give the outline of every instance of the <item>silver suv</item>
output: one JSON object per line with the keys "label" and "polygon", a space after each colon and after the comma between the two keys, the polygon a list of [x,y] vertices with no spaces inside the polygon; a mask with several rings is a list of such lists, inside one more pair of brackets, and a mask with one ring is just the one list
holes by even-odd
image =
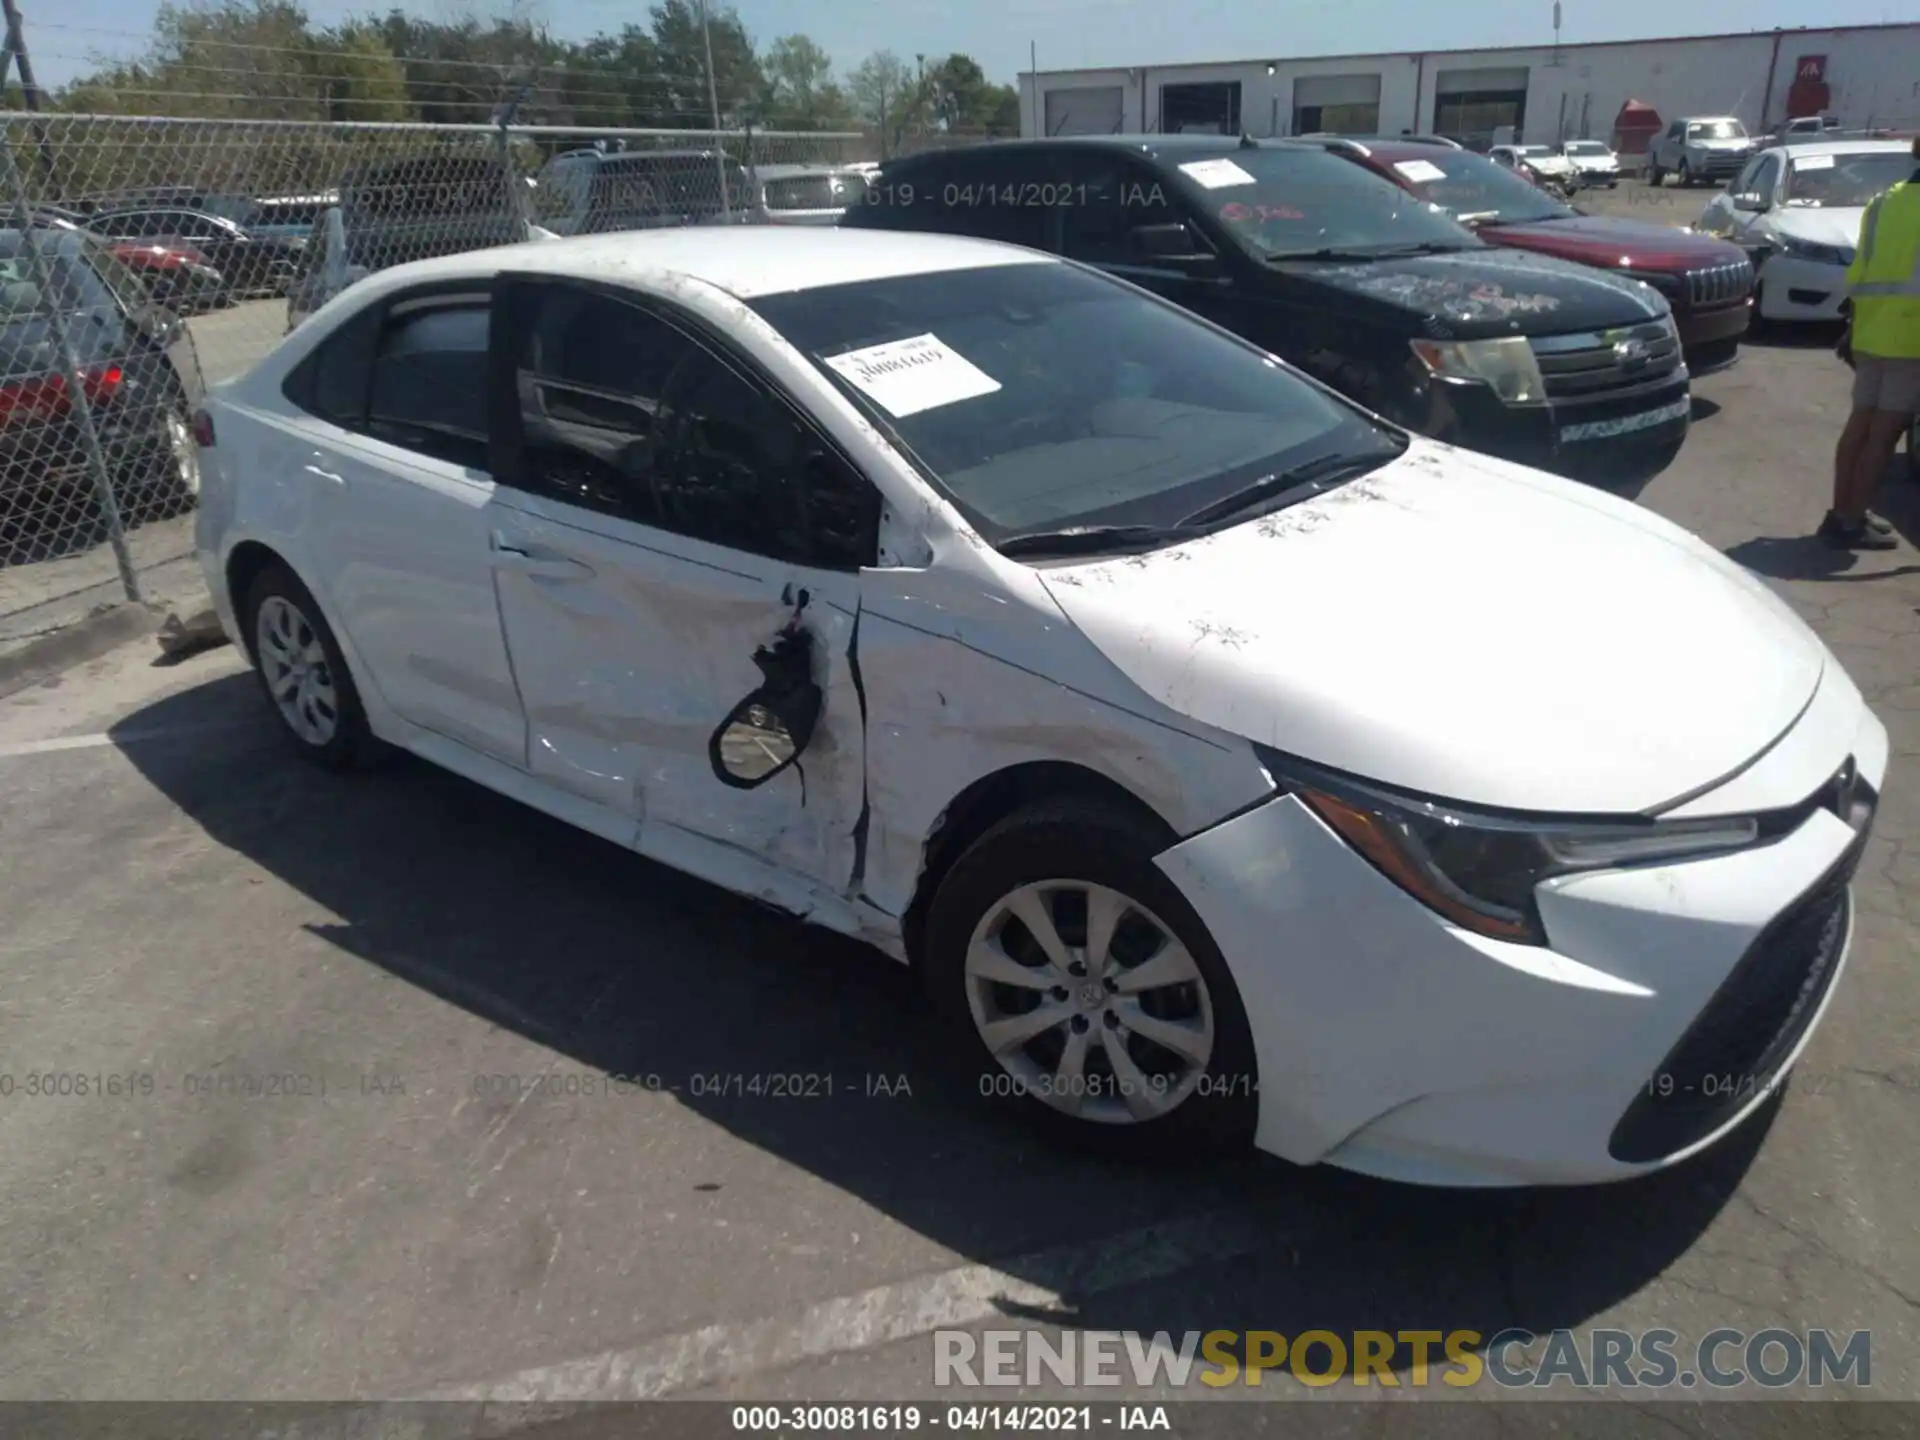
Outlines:
{"label": "silver suv", "polygon": [[1721,183],[1740,173],[1758,145],[1741,121],[1733,116],[1684,117],[1671,122],[1653,146],[1649,159],[1648,183],[1658,186],[1670,172],[1676,176],[1680,186],[1689,187],[1702,183]]}

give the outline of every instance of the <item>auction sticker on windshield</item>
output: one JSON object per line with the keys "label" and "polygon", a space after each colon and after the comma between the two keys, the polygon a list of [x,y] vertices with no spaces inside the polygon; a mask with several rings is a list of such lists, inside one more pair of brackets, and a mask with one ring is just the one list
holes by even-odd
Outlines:
{"label": "auction sticker on windshield", "polygon": [[1397,162],[1394,167],[1400,174],[1417,183],[1428,183],[1444,180],[1447,176],[1442,169],[1429,161],[1417,159],[1407,161]]}
{"label": "auction sticker on windshield", "polygon": [[1796,157],[1793,161],[1793,167],[1796,172],[1834,168],[1836,156],[1829,154]]}
{"label": "auction sticker on windshield", "polygon": [[999,391],[1002,385],[930,333],[824,358],[824,362],[894,417],[903,417]]}
{"label": "auction sticker on windshield", "polygon": [[1181,172],[1205,188],[1212,189],[1256,184],[1255,177],[1231,160],[1225,159],[1211,159],[1202,161],[1191,162],[1178,166]]}

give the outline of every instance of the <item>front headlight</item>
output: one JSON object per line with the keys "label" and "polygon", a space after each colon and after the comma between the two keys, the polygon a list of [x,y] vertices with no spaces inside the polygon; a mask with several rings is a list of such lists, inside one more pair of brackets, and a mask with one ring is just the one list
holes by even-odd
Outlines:
{"label": "front headlight", "polygon": [[1533,404],[1545,401],[1545,385],[1538,362],[1528,341],[1521,336],[1482,340],[1451,342],[1416,339],[1409,342],[1414,353],[1431,375],[1445,379],[1488,384],[1504,403],[1512,404]]}
{"label": "front headlight", "polygon": [[1811,242],[1782,234],[1776,234],[1773,238],[1777,250],[1796,259],[1818,263],[1841,266],[1850,266],[1854,258],[1854,251],[1848,247]]}
{"label": "front headlight", "polygon": [[1262,750],[1262,759],[1278,784],[1302,802],[1345,842],[1408,893],[1454,925],[1488,937],[1524,944],[1547,944],[1534,899],[1536,887],[1555,876],[1724,853],[1755,844],[1763,835],[1757,816],[1688,820],[1557,821],[1484,814],[1339,778]]}

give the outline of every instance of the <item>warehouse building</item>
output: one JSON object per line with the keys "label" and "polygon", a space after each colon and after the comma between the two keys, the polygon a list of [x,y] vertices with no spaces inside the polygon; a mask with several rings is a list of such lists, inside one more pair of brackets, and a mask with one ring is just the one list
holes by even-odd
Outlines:
{"label": "warehouse building", "polygon": [[1613,137],[1617,118],[1630,103],[1667,121],[1687,115],[1736,115],[1756,134],[1793,115],[1834,114],[1849,126],[1913,127],[1920,123],[1920,24],[1895,24],[1533,47],[1272,59],[1166,66],[1028,73],[1020,77],[1023,135],[1203,131],[1273,136],[1325,131],[1353,134],[1440,133],[1485,146],[1506,126],[1528,142]]}

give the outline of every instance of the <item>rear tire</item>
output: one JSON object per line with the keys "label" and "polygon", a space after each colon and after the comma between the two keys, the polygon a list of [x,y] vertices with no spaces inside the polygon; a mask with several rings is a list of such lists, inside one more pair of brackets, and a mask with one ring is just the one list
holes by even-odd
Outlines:
{"label": "rear tire", "polygon": [[1077,798],[1042,803],[1001,820],[968,848],[943,879],[929,911],[922,956],[925,980],[947,1028],[956,1070],[969,1089],[986,1101],[1009,1107],[1046,1135],[1068,1145],[1129,1159],[1188,1157],[1238,1147],[1250,1141],[1258,1107],[1254,1052],[1245,1012],[1224,959],[1197,915],[1152,858],[1168,841],[1146,822],[1112,805]]}
{"label": "rear tire", "polygon": [[242,608],[243,632],[267,699],[292,747],[301,757],[330,770],[345,771],[364,766],[379,756],[381,748],[371,731],[350,672],[322,612],[306,587],[283,564],[268,565],[253,582]]}

